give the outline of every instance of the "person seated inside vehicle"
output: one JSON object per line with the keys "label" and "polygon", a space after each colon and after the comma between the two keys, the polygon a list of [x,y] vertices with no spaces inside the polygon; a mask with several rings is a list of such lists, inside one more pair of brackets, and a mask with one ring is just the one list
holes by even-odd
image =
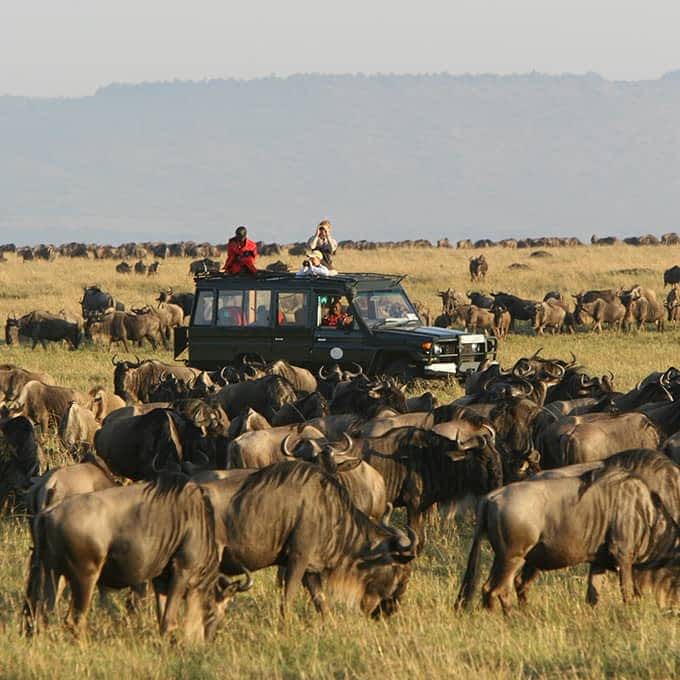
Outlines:
{"label": "person seated inside vehicle", "polygon": [[321,320],[321,326],[326,327],[331,327],[341,329],[351,327],[353,322],[353,316],[346,313],[343,309],[339,300],[336,300],[331,303],[327,312]]}

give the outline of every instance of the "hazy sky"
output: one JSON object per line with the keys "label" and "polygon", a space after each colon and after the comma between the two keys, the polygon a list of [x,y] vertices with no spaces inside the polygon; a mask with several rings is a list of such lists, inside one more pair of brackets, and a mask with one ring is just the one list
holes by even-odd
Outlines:
{"label": "hazy sky", "polygon": [[342,0],[331,2],[320,0],[114,0],[0,0],[0,93],[51,96],[75,96],[93,93],[96,88],[111,82],[242,77],[309,72],[394,72],[509,73],[535,70],[549,73],[594,71],[612,79],[651,79],[680,66],[680,0]]}

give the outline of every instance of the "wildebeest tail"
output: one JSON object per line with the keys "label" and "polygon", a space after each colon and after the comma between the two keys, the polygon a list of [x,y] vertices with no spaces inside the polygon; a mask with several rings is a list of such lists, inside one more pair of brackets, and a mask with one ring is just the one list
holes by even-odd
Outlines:
{"label": "wildebeest tail", "polygon": [[481,498],[477,508],[477,515],[475,531],[468,558],[467,566],[455,604],[455,609],[465,608],[469,607],[477,587],[479,578],[479,561],[481,549],[481,542],[486,533],[486,527],[487,521],[486,517],[488,504],[485,498]]}
{"label": "wildebeest tail", "polygon": [[42,563],[41,549],[44,544],[44,520],[41,514],[35,517],[32,525],[33,545],[30,555],[24,606],[24,617],[25,633],[30,634],[35,632],[45,591],[45,570]]}

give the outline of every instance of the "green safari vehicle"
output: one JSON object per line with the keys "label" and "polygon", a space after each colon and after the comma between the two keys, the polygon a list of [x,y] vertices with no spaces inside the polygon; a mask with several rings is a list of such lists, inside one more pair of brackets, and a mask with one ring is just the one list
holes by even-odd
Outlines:
{"label": "green safari vehicle", "polygon": [[497,338],[450,329],[424,326],[401,284],[404,276],[366,273],[343,273],[333,277],[299,276],[289,273],[260,272],[255,276],[235,276],[218,273],[196,276],[196,292],[189,326],[175,330],[175,358],[185,360],[189,366],[210,370],[241,362],[245,356],[267,362],[279,359],[316,371],[322,366],[337,362],[342,365],[356,363],[369,375],[384,374],[407,380],[416,377],[462,377],[476,370],[484,359],[496,359]]}

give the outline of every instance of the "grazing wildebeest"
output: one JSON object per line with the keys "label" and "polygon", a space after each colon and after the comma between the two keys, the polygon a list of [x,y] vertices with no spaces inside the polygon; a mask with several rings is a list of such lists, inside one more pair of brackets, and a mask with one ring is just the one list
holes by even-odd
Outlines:
{"label": "grazing wildebeest", "polygon": [[34,520],[33,531],[34,544],[29,571],[26,602],[27,625],[30,631],[41,617],[44,575],[48,574],[51,581],[63,575],[72,589],[69,619],[77,631],[83,631],[94,589],[97,584],[116,589],[132,586],[151,580],[156,594],[161,635],[169,634],[177,628],[181,602],[186,601],[184,632],[190,641],[211,640],[220,616],[225,588],[218,576],[219,553],[215,538],[215,522],[212,506],[206,492],[183,475],[164,475],[154,483],[111,488],[71,497],[39,514]]}
{"label": "grazing wildebeest", "polygon": [[94,439],[96,432],[100,429],[101,425],[96,419],[92,411],[72,401],[67,408],[59,423],[58,432],[60,439],[66,448],[71,452],[75,452],[83,445],[87,445],[90,449],[94,444]]}
{"label": "grazing wildebeest", "polygon": [[305,422],[311,418],[322,417],[329,414],[328,404],[326,400],[320,392],[314,392],[302,397],[293,402],[289,402],[285,404],[278,410],[274,414],[271,422],[272,426],[279,426]]}
{"label": "grazing wildebeest", "polygon": [[132,266],[128,262],[124,261],[119,263],[115,266],[115,271],[120,274],[130,274],[132,271]]}
{"label": "grazing wildebeest", "polygon": [[204,273],[215,273],[220,271],[220,263],[209,258],[206,257],[190,263],[188,274],[194,276]]}
{"label": "grazing wildebeest", "polygon": [[280,610],[284,616],[301,584],[307,589],[317,610],[323,615],[327,612],[327,597],[360,607],[364,614],[374,616],[394,614],[405,591],[410,573],[409,563],[416,555],[417,539],[410,531],[409,536],[387,525],[387,517],[378,525],[353,505],[347,491],[336,478],[315,465],[302,462],[283,462],[260,470],[248,477],[225,507],[216,507],[216,525],[224,524],[227,540],[220,567],[223,574],[236,575],[276,565],[283,568],[284,596]]}
{"label": "grazing wildebeest", "polygon": [[608,324],[612,329],[619,330],[623,322],[627,310],[618,298],[610,302],[600,298],[590,302],[582,302],[577,300],[574,317],[578,324],[583,325],[588,321],[592,321],[593,325],[591,330],[594,332],[602,332],[604,323]]}
{"label": "grazing wildebeest", "polygon": [[145,264],[143,260],[139,260],[135,263],[134,268],[134,270],[135,274],[142,275],[146,275],[148,270],[148,268],[146,264]]}
{"label": "grazing wildebeest", "polygon": [[22,415],[29,418],[41,427],[44,436],[47,432],[51,417],[58,425],[73,400],[81,406],[87,408],[91,400],[89,395],[74,389],[51,385],[47,385],[35,380],[26,383],[15,400],[6,403],[5,407],[10,415]]}
{"label": "grazing wildebeest", "polygon": [[659,498],[640,478],[616,467],[601,474],[589,470],[579,477],[564,477],[512,484],[489,494],[479,503],[476,527],[467,566],[456,605],[469,605],[476,587],[482,538],[487,535],[495,554],[490,576],[483,588],[485,607],[493,609],[498,601],[506,612],[511,608],[510,592],[514,583],[520,603],[525,603],[527,588],[540,570],[558,569],[586,562],[600,567],[615,566],[619,569],[621,590],[624,602],[628,602],[634,594],[633,565],[665,556],[678,541],[678,528]]}
{"label": "grazing wildebeest", "polygon": [[77,349],[80,341],[81,331],[79,324],[68,321],[60,316],[43,311],[33,311],[19,318],[8,316],[6,324],[6,341],[8,345],[19,342],[19,337],[30,338],[34,350],[39,341],[43,348],[47,348],[47,341],[54,342],[67,341],[73,349]]}

